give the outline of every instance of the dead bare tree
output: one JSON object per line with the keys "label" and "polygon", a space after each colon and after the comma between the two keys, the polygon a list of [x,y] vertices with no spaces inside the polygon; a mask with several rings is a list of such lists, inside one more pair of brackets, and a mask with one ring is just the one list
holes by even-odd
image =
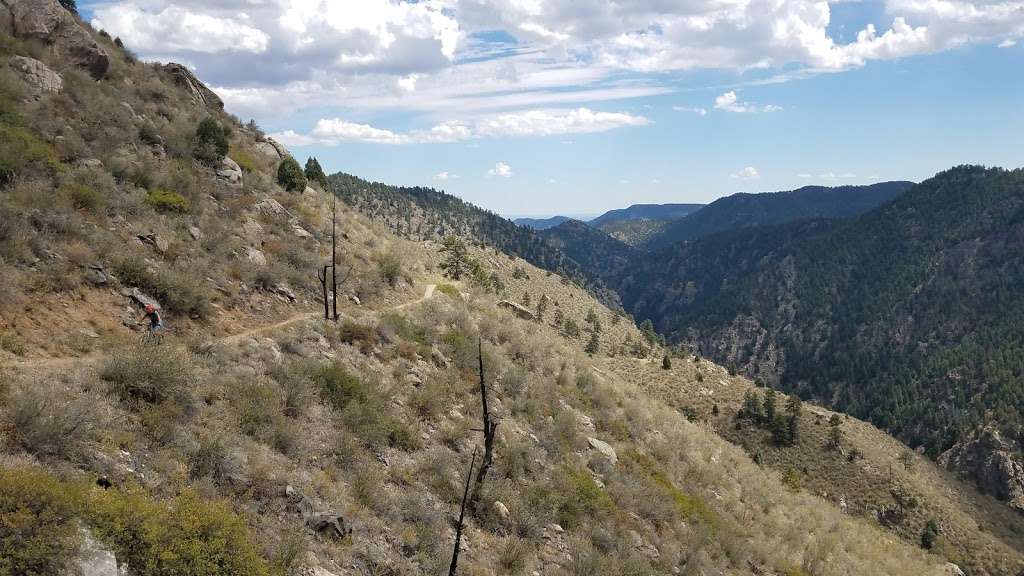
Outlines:
{"label": "dead bare tree", "polygon": [[493,462],[493,449],[496,430],[499,422],[492,420],[488,404],[482,348],[482,337],[478,341],[479,371],[479,379],[482,410],[482,426],[480,430],[483,434],[484,446],[484,453],[479,467],[471,500],[471,507],[475,512],[484,480]]}
{"label": "dead bare tree", "polygon": [[458,559],[460,550],[462,533],[470,485],[472,478],[478,449],[474,448],[470,467],[465,484],[463,497],[462,499],[458,521],[456,527],[456,533],[452,558],[449,570],[449,576],[456,576]]}
{"label": "dead bare tree", "polygon": [[337,323],[339,316],[337,306],[337,277],[336,273],[337,261],[337,237],[336,233],[337,213],[337,195],[331,190],[332,198],[332,257],[331,261],[332,281],[332,294],[333,316],[333,321]]}
{"label": "dead bare tree", "polygon": [[328,297],[327,273],[329,266],[323,265],[322,270],[318,270],[318,279],[321,285],[324,307],[324,319],[328,321],[331,317],[330,304]]}

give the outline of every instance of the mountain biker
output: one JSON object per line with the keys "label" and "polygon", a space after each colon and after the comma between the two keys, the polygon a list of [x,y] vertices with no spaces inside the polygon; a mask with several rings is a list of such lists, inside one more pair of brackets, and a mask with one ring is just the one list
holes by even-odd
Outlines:
{"label": "mountain biker", "polygon": [[148,320],[149,324],[148,329],[151,334],[156,334],[163,330],[162,318],[156,308],[153,304],[147,304],[145,307],[145,312],[142,320]]}

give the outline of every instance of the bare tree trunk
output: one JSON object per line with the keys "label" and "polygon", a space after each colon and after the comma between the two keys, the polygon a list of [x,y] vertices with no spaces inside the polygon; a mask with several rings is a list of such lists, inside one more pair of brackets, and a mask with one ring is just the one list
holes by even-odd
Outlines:
{"label": "bare tree trunk", "polygon": [[336,224],[337,218],[336,214],[337,196],[332,190],[332,258],[331,262],[332,284],[331,290],[332,292],[333,318],[336,323],[339,318],[337,303],[337,277],[336,273],[337,261],[337,256],[336,252],[337,248]]}
{"label": "bare tree trunk", "polygon": [[458,521],[456,528],[456,534],[452,558],[449,571],[449,576],[456,576],[458,559],[460,550],[461,540],[468,495],[477,453],[477,448],[474,448],[471,464],[465,485]]}
{"label": "bare tree trunk", "polygon": [[329,320],[331,318],[330,313],[330,301],[328,297],[327,274],[328,266],[324,265],[322,270],[318,270],[318,278],[321,284],[324,307],[324,316],[325,320]]}
{"label": "bare tree trunk", "polygon": [[480,391],[482,407],[482,431],[484,438],[484,452],[480,467],[478,471],[471,501],[471,508],[475,511],[484,481],[493,461],[493,449],[495,434],[498,424],[491,419],[487,398],[487,392],[482,351],[482,337],[478,342],[479,370]]}

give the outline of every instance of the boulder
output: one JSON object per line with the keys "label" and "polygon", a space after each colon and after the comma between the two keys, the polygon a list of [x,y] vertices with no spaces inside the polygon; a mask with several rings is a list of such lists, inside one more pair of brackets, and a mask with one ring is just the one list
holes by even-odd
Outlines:
{"label": "boulder", "polygon": [[217,177],[222,180],[234,186],[241,186],[243,176],[242,171],[238,164],[229,157],[225,157],[222,161],[221,167],[217,170]]}
{"label": "boulder", "polygon": [[255,248],[251,247],[246,247],[245,252],[246,258],[253,264],[260,266],[264,266],[267,265],[267,260],[265,254],[261,251]]}
{"label": "boulder", "polygon": [[163,70],[171,76],[175,83],[184,88],[190,93],[193,103],[220,110],[223,110],[224,106],[223,101],[211,90],[204,84],[187,68],[181,64],[173,63],[169,63],[163,66]]}
{"label": "boulder", "polygon": [[152,247],[158,252],[162,254],[166,253],[170,247],[169,241],[164,238],[159,236],[154,233],[147,234],[140,234],[136,237],[144,244],[150,245]]}
{"label": "boulder", "polygon": [[271,291],[272,292],[286,298],[291,302],[295,302],[297,298],[296,294],[284,283],[278,283],[272,286]]}
{"label": "boulder", "polygon": [[601,440],[592,437],[588,437],[588,443],[590,447],[598,452],[608,459],[611,464],[617,464],[617,454],[611,445]]}
{"label": "boulder", "polygon": [[108,277],[103,266],[98,264],[87,266],[83,276],[89,283],[96,285],[103,285],[108,283]]}
{"label": "boulder", "polygon": [[144,308],[148,305],[153,305],[157,311],[161,310],[161,306],[157,300],[145,294],[137,288],[126,288],[121,290],[121,294],[129,298],[137,305],[141,308]]}
{"label": "boulder", "polygon": [[510,517],[510,512],[506,505],[500,501],[494,500],[493,506],[495,513],[503,520],[508,520]]}
{"label": "boulder", "polygon": [[274,199],[269,197],[267,197],[256,203],[253,208],[259,213],[269,215],[279,215],[284,214],[287,212],[283,205]]}
{"label": "boulder", "polygon": [[261,141],[260,141],[255,144],[255,149],[266,157],[275,161],[280,161],[288,155],[286,149],[281,145],[272,139],[267,138]]}
{"label": "boulder", "polygon": [[263,226],[259,222],[249,217],[242,225],[243,234],[247,239],[254,240],[259,238],[264,232]]}
{"label": "boulder", "polygon": [[77,554],[72,560],[73,568],[73,573],[83,576],[124,576],[128,574],[126,567],[120,567],[114,554],[94,538],[89,530],[82,528],[81,533],[81,542]]}
{"label": "boulder", "polygon": [[333,511],[317,511],[317,507],[314,501],[306,496],[300,491],[289,485],[285,489],[285,494],[290,509],[298,513],[303,519],[306,526],[318,535],[327,536],[333,538],[342,538],[352,532],[347,527],[341,514]]}
{"label": "boulder", "polygon": [[41,41],[60,59],[87,70],[95,78],[102,78],[109,68],[109,56],[98,44],[78,19],[61,6],[58,0],[5,0],[6,11],[10,13],[6,26],[12,30],[14,36]]}
{"label": "boulder", "polygon": [[532,311],[517,303],[507,300],[501,300],[496,304],[501,308],[509,310],[521,319],[530,320],[534,320],[534,315]]}
{"label": "boulder", "polygon": [[199,241],[202,237],[202,231],[198,227],[194,226],[189,226],[188,231],[193,240]]}
{"label": "boulder", "polygon": [[34,98],[38,98],[45,94],[54,94],[60,92],[63,86],[63,81],[60,75],[38,60],[20,56],[13,56],[9,61],[10,67],[16,71],[27,83]]}
{"label": "boulder", "polygon": [[963,570],[956,564],[951,562],[947,562],[944,567],[944,574],[951,576],[966,576]]}

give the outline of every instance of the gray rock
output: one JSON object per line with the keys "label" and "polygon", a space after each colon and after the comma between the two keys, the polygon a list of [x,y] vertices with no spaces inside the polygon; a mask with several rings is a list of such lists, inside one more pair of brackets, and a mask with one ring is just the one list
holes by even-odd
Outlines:
{"label": "gray rock", "polygon": [[102,168],[104,165],[102,161],[98,159],[94,158],[87,158],[85,159],[80,159],[75,162],[75,165],[79,167],[90,168]]}
{"label": "gray rock", "polygon": [[263,266],[267,265],[267,260],[265,254],[261,251],[255,248],[251,247],[246,247],[245,252],[246,258],[252,263],[259,266]]}
{"label": "gray rock", "polygon": [[503,520],[508,520],[510,517],[510,512],[505,504],[500,501],[496,500],[493,504],[494,512]]}
{"label": "gray rock", "polygon": [[224,106],[223,101],[211,90],[204,84],[187,68],[181,64],[173,63],[168,63],[162,69],[169,74],[178,85],[186,89],[192,97],[193,103],[200,104],[207,107],[223,110]]}
{"label": "gray rock", "polygon": [[508,300],[501,300],[496,304],[500,307],[509,310],[521,319],[530,320],[534,320],[534,314],[530,310],[519,304]]}
{"label": "gray rock", "polygon": [[5,0],[6,11],[10,12],[7,27],[11,28],[15,37],[39,40],[46,45],[58,58],[89,71],[94,78],[102,78],[109,68],[109,57],[77,19],[61,6],[57,0]]}
{"label": "gray rock", "polygon": [[220,168],[217,172],[217,177],[222,180],[234,186],[242,186],[243,176],[241,169],[237,163],[229,157],[225,157]]}
{"label": "gray rock", "polygon": [[601,440],[592,437],[588,437],[588,443],[590,447],[604,456],[613,464],[617,464],[617,455],[614,449],[607,443]]}
{"label": "gray rock", "polygon": [[284,283],[276,283],[271,289],[272,292],[283,296],[292,302],[296,302],[297,297],[293,291]]}
{"label": "gray rock", "polygon": [[153,305],[157,310],[161,310],[162,308],[157,300],[145,294],[137,288],[125,288],[121,290],[121,294],[131,299],[139,307],[144,308],[148,305]]}
{"label": "gray rock", "polygon": [[256,240],[264,233],[264,229],[261,224],[252,218],[248,218],[242,225],[243,235],[250,240]]}
{"label": "gray rock", "polygon": [[279,215],[284,214],[288,211],[279,202],[272,198],[268,197],[256,203],[253,207],[259,213],[270,215]]}
{"label": "gray rock", "polygon": [[436,365],[441,368],[447,368],[449,365],[449,361],[447,358],[436,345],[433,345],[431,349],[431,361]]}
{"label": "gray rock", "polygon": [[315,502],[293,487],[289,485],[285,489],[285,493],[290,509],[300,514],[306,526],[317,534],[337,538],[342,538],[352,532],[347,527],[341,514],[333,511],[318,511]]}
{"label": "gray rock", "polygon": [[141,234],[137,235],[138,240],[145,244],[149,245],[154,248],[158,252],[162,254],[166,253],[170,246],[169,241],[153,233]]}
{"label": "gray rock", "polygon": [[120,567],[113,552],[106,548],[94,538],[89,530],[81,528],[81,543],[77,554],[73,560],[73,573],[82,576],[128,576],[127,567]]}
{"label": "gray rock", "polygon": [[202,231],[198,227],[194,226],[189,226],[188,231],[193,240],[199,241],[202,237]]}
{"label": "gray rock", "polygon": [[108,283],[109,279],[104,269],[101,265],[96,264],[87,267],[84,274],[85,279],[92,284],[97,285],[103,285]]}
{"label": "gray rock", "polygon": [[956,564],[949,562],[947,562],[944,567],[944,571],[946,575],[951,576],[966,576],[962,569]]}
{"label": "gray rock", "polygon": [[272,139],[266,137],[264,140],[260,141],[255,144],[255,149],[265,156],[275,161],[281,160],[288,155],[287,150],[281,145]]}
{"label": "gray rock", "polygon": [[9,61],[9,65],[23,78],[30,88],[33,97],[38,98],[44,94],[54,94],[60,92],[63,86],[63,81],[60,75],[38,60],[20,56],[12,56]]}
{"label": "gray rock", "polygon": [[1024,464],[1018,454],[1024,453],[1022,442],[1003,434],[997,425],[990,424],[976,430],[969,436],[941,455],[938,460],[939,464],[973,481],[985,492],[1008,503],[1011,508],[1024,512]]}

